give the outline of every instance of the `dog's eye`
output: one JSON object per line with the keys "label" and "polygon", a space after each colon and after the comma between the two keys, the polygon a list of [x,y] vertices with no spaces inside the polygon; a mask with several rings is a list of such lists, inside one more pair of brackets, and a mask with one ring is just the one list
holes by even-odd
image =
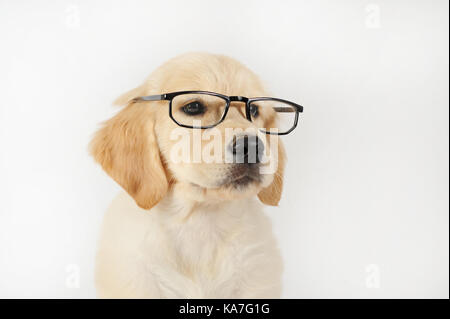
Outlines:
{"label": "dog's eye", "polygon": [[250,107],[250,113],[253,118],[254,118],[258,117],[259,113],[258,106],[254,104],[251,104]]}
{"label": "dog's eye", "polygon": [[199,102],[195,101],[185,105],[181,108],[183,112],[187,114],[188,115],[199,115],[204,113],[205,111],[205,107]]}

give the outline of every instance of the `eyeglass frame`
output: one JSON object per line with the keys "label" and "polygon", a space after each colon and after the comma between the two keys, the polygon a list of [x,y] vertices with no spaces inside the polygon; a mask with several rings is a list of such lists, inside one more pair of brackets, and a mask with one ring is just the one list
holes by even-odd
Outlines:
{"label": "eyeglass frame", "polygon": [[[242,96],[227,96],[219,93],[207,91],[195,91],[180,91],[156,95],[143,96],[134,98],[129,102],[138,102],[161,101],[169,101],[169,116],[175,123],[181,127],[193,129],[206,129],[215,127],[224,121],[228,112],[231,102],[241,102],[246,104],[245,111],[247,120],[253,122],[251,118],[250,109],[251,104],[258,101],[266,101],[271,100],[287,104],[295,108],[295,115],[294,124],[288,131],[280,133],[264,130],[264,133],[272,135],[286,135],[293,131],[297,127],[299,114],[303,112],[303,106],[290,101],[277,98],[267,97],[260,97],[250,98]],[[213,96],[221,98],[227,102],[221,119],[216,124],[205,126],[191,126],[180,123],[173,117],[172,106],[172,102],[174,97],[186,94],[201,94]]]}

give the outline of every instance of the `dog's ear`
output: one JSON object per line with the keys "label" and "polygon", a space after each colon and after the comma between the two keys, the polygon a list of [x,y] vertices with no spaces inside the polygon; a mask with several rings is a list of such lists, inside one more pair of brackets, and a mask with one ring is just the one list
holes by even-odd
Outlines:
{"label": "dog's ear", "polygon": [[283,187],[283,177],[286,158],[284,148],[282,144],[281,140],[278,139],[278,157],[277,170],[274,175],[274,178],[271,184],[267,187],[261,190],[258,194],[258,196],[261,202],[267,205],[273,206],[277,206],[281,198],[282,191]]}
{"label": "dog's ear", "polygon": [[[145,209],[150,209],[162,199],[168,190],[168,182],[161,158],[154,130],[154,113],[147,105],[130,103],[114,117],[104,123],[102,128],[97,132],[90,144],[90,151],[95,160],[102,165],[103,169],[133,197],[138,205]],[[129,98],[122,95],[124,101]]]}

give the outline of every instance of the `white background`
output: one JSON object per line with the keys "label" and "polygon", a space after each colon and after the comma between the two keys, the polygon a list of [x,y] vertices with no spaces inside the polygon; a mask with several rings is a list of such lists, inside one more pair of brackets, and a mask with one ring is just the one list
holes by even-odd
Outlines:
{"label": "white background", "polygon": [[[98,124],[118,110],[110,105],[119,94],[140,84],[151,71],[170,57],[189,51],[204,51],[226,54],[238,59],[259,74],[276,97],[294,100],[306,107],[300,125],[291,135],[283,137],[289,156],[284,195],[280,207],[266,210],[272,219],[285,261],[283,296],[291,298],[371,297],[449,297],[448,132],[449,93],[448,86],[448,1],[167,1],[0,1],[0,297],[94,297],[93,264],[99,227],[105,209],[120,189],[87,155],[87,145]],[[79,288],[75,278],[79,271]]]}

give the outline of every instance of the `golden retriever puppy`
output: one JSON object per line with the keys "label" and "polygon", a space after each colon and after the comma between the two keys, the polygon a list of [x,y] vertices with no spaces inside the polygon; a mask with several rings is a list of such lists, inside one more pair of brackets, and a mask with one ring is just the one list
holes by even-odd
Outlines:
{"label": "golden retriever puppy", "polygon": [[[268,129],[277,121],[274,109],[283,112],[283,108],[258,109],[256,104],[249,106],[245,97],[265,97],[267,93],[256,75],[237,61],[225,56],[199,53],[190,53],[172,59],[154,71],[143,84],[120,97],[115,103],[124,106],[116,115],[104,123],[91,142],[91,154],[109,175],[127,191],[115,199],[105,215],[96,263],[96,285],[99,297],[108,298],[279,298],[281,291],[282,261],[268,219],[262,211],[263,205],[277,205],[281,197],[284,162],[284,154],[279,135],[262,132],[261,127]],[[186,91],[218,92],[214,93],[166,94]],[[248,161],[252,144],[255,162]],[[259,158],[258,149],[265,154],[265,163]],[[239,151],[244,154],[242,162],[237,159]],[[261,167],[275,167],[262,172]],[[206,161],[198,155],[211,158]]]}

